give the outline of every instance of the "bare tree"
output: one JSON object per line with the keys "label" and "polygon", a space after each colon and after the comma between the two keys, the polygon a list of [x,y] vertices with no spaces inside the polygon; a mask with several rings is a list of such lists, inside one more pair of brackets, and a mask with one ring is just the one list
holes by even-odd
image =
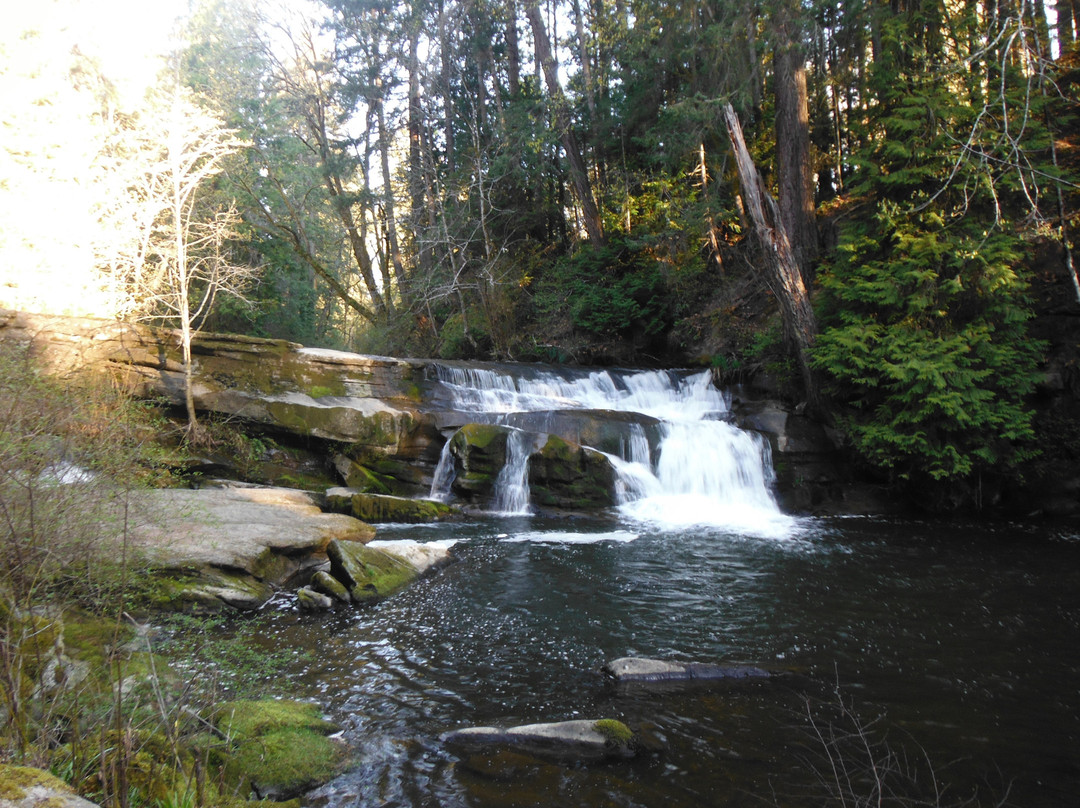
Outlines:
{"label": "bare tree", "polygon": [[245,289],[256,277],[259,267],[231,261],[228,246],[237,236],[240,216],[231,201],[215,200],[210,193],[211,180],[222,171],[226,160],[246,146],[213,115],[199,108],[178,85],[165,95],[133,134],[137,142],[127,156],[138,165],[137,179],[127,188],[125,200],[117,206],[116,213],[135,223],[127,250],[114,250],[110,270],[127,291],[129,310],[136,318],[175,326],[179,329],[189,438],[198,438],[199,429],[193,399],[191,342],[221,293],[244,300]]}

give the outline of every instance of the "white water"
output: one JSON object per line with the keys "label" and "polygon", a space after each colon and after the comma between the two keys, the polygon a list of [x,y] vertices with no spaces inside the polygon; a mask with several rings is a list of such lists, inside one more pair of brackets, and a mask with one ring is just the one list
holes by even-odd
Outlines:
{"label": "white water", "polygon": [[[767,441],[726,422],[730,410],[723,394],[711,384],[709,372],[686,374],[664,371],[601,371],[560,374],[529,369],[519,376],[498,370],[438,366],[439,378],[451,394],[454,408],[485,422],[505,422],[514,413],[572,410],[601,410],[639,414],[659,421],[657,444],[651,446],[641,423],[627,422],[618,455],[608,454],[618,474],[616,489],[620,512],[628,519],[661,527],[710,526],[777,538],[789,536],[795,521],[781,513],[770,490],[773,476]],[[508,444],[508,461],[497,488],[496,510],[503,513],[528,513],[527,461],[533,442],[516,430]],[[435,484],[443,487],[432,496],[444,495],[449,485],[448,474],[441,461]]]}
{"label": "white water", "polygon": [[532,436],[520,430],[513,430],[507,438],[505,463],[496,480],[495,486],[496,494],[494,510],[498,513],[510,515],[529,513],[528,458],[536,447]]}

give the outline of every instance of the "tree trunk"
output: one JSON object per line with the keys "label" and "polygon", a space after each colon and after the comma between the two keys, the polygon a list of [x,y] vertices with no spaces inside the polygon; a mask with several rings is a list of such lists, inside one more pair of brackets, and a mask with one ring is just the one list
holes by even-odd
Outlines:
{"label": "tree trunk", "polygon": [[453,98],[450,84],[451,68],[451,59],[445,0],[440,0],[438,11],[438,33],[441,57],[441,89],[443,94],[444,116],[444,132],[446,151],[446,161],[449,172],[453,173],[455,169],[455,142],[453,123]]}
{"label": "tree trunk", "polygon": [[810,364],[810,353],[816,337],[816,319],[804,284],[796,262],[776,203],[766,191],[745,143],[740,123],[731,105],[726,103],[723,110],[726,127],[734,150],[743,199],[764,259],[765,278],[780,306],[786,336],[793,349],[804,388],[808,407],[818,414],[822,411],[816,380]]}
{"label": "tree trunk", "polygon": [[783,224],[789,238],[792,252],[805,285],[811,285],[813,262],[817,255],[817,231],[813,198],[813,182],[810,161],[810,139],[806,72],[801,50],[786,23],[781,21],[774,55],[775,121],[780,214]]}
{"label": "tree trunk", "polygon": [[[387,240],[394,277],[400,295],[404,295],[405,285],[405,272],[399,242],[396,220],[396,209],[391,178],[389,153],[391,148],[391,140],[386,126],[384,102],[381,97],[377,103],[377,117],[379,136],[381,167],[383,178],[385,214],[387,231]],[[388,303],[392,300],[391,289],[387,286],[384,290]]]}
{"label": "tree trunk", "polygon": [[516,13],[517,15],[516,3],[512,0],[508,0],[506,7],[507,18],[505,24],[506,55],[508,78],[508,87],[511,98],[516,98],[520,93],[521,88],[520,79],[520,52]]}
{"label": "tree trunk", "polygon": [[543,69],[550,96],[557,131],[566,154],[573,186],[581,208],[585,227],[591,242],[599,246],[605,242],[602,223],[592,190],[582,153],[571,128],[570,112],[558,78],[557,69],[537,0],[530,0],[526,5],[526,14],[532,28],[538,56]]}

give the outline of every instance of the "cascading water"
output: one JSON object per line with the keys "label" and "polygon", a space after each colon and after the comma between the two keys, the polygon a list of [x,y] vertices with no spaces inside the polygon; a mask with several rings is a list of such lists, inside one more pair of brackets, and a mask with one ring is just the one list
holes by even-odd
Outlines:
{"label": "cascading water", "polygon": [[499,513],[511,515],[529,513],[528,460],[534,446],[532,436],[521,430],[513,430],[508,438],[506,450],[506,461],[496,481],[496,497],[494,509]]}
{"label": "cascading water", "polygon": [[[505,513],[528,513],[527,462],[532,446],[526,433],[557,432],[570,441],[589,445],[580,435],[562,432],[568,413],[620,414],[613,421],[621,432],[617,443],[606,451],[617,473],[616,492],[621,512],[629,519],[663,526],[708,525],[761,535],[787,535],[793,521],[781,513],[770,490],[772,471],[767,441],[728,422],[729,408],[723,393],[713,386],[708,372],[682,373],[671,371],[575,371],[479,369],[439,365],[436,371],[450,398],[452,408],[469,421],[512,425],[517,428],[508,442],[508,463],[497,484],[495,510]],[[448,471],[441,465],[431,496],[445,495],[449,485]]]}

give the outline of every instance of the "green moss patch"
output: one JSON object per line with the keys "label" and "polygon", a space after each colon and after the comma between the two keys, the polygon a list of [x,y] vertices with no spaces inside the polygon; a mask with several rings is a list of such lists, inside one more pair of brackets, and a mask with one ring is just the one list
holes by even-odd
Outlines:
{"label": "green moss patch", "polygon": [[344,748],[326,736],[338,729],[333,723],[324,719],[315,705],[293,701],[262,700],[230,702],[215,710],[214,724],[231,741],[230,751],[219,756],[224,777],[243,791],[246,787],[260,797],[287,798],[303,792],[333,777],[339,770],[344,759]]}
{"label": "green moss patch", "polygon": [[628,745],[632,742],[634,737],[633,733],[627,725],[620,721],[613,719],[601,719],[594,723],[593,728],[608,740],[621,745]]}
{"label": "green moss patch", "polygon": [[213,716],[213,723],[225,735],[242,739],[250,739],[270,732],[287,729],[312,731],[322,734],[330,734],[338,730],[337,726],[324,718],[316,705],[304,702],[280,700],[247,700],[229,702],[216,709]]}
{"label": "green moss patch", "polygon": [[45,771],[30,767],[0,764],[0,800],[16,802],[25,798],[27,790],[36,787],[43,787],[50,790],[66,794],[74,793],[70,787],[60,779]]}

